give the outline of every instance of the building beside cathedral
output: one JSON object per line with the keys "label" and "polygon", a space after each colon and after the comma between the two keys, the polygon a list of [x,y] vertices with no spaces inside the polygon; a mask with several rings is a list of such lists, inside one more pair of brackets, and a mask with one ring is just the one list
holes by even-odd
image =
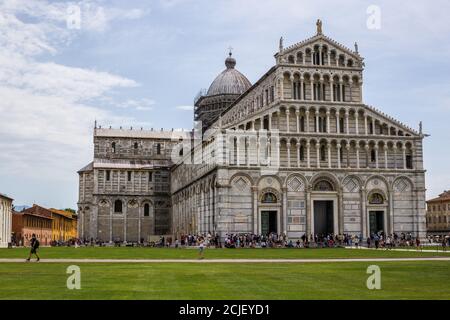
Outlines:
{"label": "building beside cathedral", "polygon": [[429,235],[450,235],[450,191],[445,190],[444,192],[440,194],[437,198],[431,199],[427,201],[427,214],[426,212],[427,220],[427,231]]}
{"label": "building beside cathedral", "polygon": [[[174,133],[107,129],[94,129],[94,161],[80,172],[80,197],[79,206],[81,237],[98,237],[106,241],[115,239],[135,241],[151,234],[171,233],[177,237],[189,233],[216,233],[223,237],[228,233],[283,234],[295,239],[305,234],[346,233],[367,236],[374,232],[409,233],[423,238],[426,232],[425,209],[425,184],[422,149],[424,134],[409,127],[363,102],[363,78],[364,60],[356,47],[352,50],[324,35],[319,20],[317,32],[313,37],[285,48],[281,39],[279,50],[275,55],[275,65],[252,85],[245,76],[236,69],[236,61],[231,55],[225,60],[226,69],[214,80],[209,89],[196,97],[194,118],[200,122],[193,135],[187,134],[179,138]],[[155,184],[152,175],[159,175],[159,190]]]}
{"label": "building beside cathedral", "polygon": [[12,215],[13,199],[4,194],[0,193],[0,248],[4,248],[8,246],[11,242],[12,228]]}

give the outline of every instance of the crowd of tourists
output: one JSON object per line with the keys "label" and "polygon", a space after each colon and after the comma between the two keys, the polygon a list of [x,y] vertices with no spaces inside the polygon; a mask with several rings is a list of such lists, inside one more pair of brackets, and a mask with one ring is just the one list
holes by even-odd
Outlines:
{"label": "crowd of tourists", "polygon": [[[445,249],[450,246],[450,236],[433,237],[429,236],[426,242],[421,243],[420,239],[415,237],[410,233],[394,233],[387,236],[384,232],[373,233],[366,238],[356,234],[328,234],[302,235],[300,239],[290,239],[284,234],[270,233],[265,235],[248,233],[238,234],[231,233],[226,235],[223,240],[218,234],[210,234],[212,233],[182,235],[178,238],[174,238],[161,236],[158,240],[151,243],[147,243],[142,239],[140,243],[135,244],[129,243],[124,245],[160,247],[173,247],[177,248],[192,247],[197,247],[201,244],[205,247],[209,248],[213,247],[218,248],[319,248],[350,247],[365,247],[378,249],[382,248],[386,249],[390,249],[398,247],[416,247],[437,245]],[[67,245],[83,246],[106,246],[107,244],[97,239],[83,240],[70,241]],[[125,244],[120,241],[115,241],[114,246],[121,246]]]}
{"label": "crowd of tourists", "polygon": [[[390,249],[398,247],[413,247],[420,248],[422,244],[419,238],[414,237],[411,233],[395,233],[387,235],[382,231],[377,233],[373,233],[365,239],[361,235],[351,234],[317,234],[308,236],[304,234],[300,239],[290,239],[284,234],[271,233],[266,235],[246,233],[244,234],[227,234],[222,242],[218,234],[212,235],[211,233],[196,235],[182,235],[179,240],[175,240],[175,247],[193,247],[198,246],[201,242],[205,247],[230,248],[319,248],[350,247],[365,247],[379,249]],[[443,237],[437,244],[445,248],[450,246],[450,236]],[[433,237],[433,244],[437,240]],[[432,243],[430,238],[430,244]]]}

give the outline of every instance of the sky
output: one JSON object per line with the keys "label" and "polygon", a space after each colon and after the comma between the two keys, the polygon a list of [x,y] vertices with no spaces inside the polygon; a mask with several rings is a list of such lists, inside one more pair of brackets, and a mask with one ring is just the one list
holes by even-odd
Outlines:
{"label": "sky", "polygon": [[0,192],[15,198],[15,205],[31,205],[35,203],[48,207],[75,208],[78,196],[78,170],[93,159],[93,128],[95,119],[103,127],[192,128],[192,107],[194,98],[201,89],[206,88],[224,68],[224,61],[231,46],[239,70],[254,84],[273,64],[281,35],[286,47],[315,35],[315,20],[322,19],[324,34],[351,48],[357,41],[360,53],[365,59],[364,84],[364,101],[415,129],[422,120],[425,133],[430,135],[424,142],[427,196],[431,198],[450,188],[449,144],[450,94],[450,24],[448,20],[450,5],[449,0],[419,1],[381,1],[347,0],[343,1],[259,0],[165,0],[117,1],[87,0],[77,1],[0,0]]}

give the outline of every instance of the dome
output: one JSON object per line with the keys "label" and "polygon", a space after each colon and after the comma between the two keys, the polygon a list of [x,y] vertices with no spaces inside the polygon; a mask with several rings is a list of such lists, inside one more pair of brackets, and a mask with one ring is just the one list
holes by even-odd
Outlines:
{"label": "dome", "polygon": [[208,90],[207,95],[208,96],[218,95],[223,94],[241,94],[251,87],[251,83],[244,75],[234,68],[236,64],[236,60],[232,57],[230,53],[228,58],[225,61],[226,69],[220,74],[216,78],[212,83]]}

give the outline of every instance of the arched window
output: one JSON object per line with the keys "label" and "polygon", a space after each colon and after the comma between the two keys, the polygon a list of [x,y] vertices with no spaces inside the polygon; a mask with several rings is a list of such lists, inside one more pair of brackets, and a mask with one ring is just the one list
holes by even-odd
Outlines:
{"label": "arched window", "polygon": [[277,199],[276,195],[270,192],[268,192],[264,194],[261,201],[263,203],[277,203]]}
{"label": "arched window", "polygon": [[371,162],[376,162],[376,153],[374,149],[372,149],[371,152]]}
{"label": "arched window", "polygon": [[123,205],[121,200],[116,200],[114,203],[114,212],[117,213],[122,213],[123,211],[122,205],[123,207]]}
{"label": "arched window", "polygon": [[322,161],[326,161],[326,154],[325,147],[323,144],[320,148],[320,160]]}
{"label": "arched window", "polygon": [[372,193],[369,197],[369,204],[383,204],[384,202],[384,196],[379,193]]}
{"label": "arched window", "polygon": [[115,153],[116,153],[116,144],[114,141],[111,145],[112,149],[112,152]]}
{"label": "arched window", "polygon": [[313,64],[315,65],[319,65],[319,57],[320,55],[318,51],[315,51],[314,53]]}
{"label": "arched window", "polygon": [[333,185],[328,181],[326,180],[319,180],[314,186],[314,191],[334,191]]}
{"label": "arched window", "polygon": [[157,152],[156,150],[158,156],[159,155],[161,154],[161,145],[159,142],[156,146]]}
{"label": "arched window", "polygon": [[294,64],[295,63],[294,58],[294,56],[290,55],[288,58],[288,62],[292,64]]}
{"label": "arched window", "polygon": [[305,118],[302,116],[300,119],[300,131],[303,132],[305,131]]}
{"label": "arched window", "polygon": [[406,168],[409,169],[413,169],[412,156],[413,155],[406,155]]}
{"label": "arched window", "polygon": [[150,206],[147,202],[144,206],[144,216],[147,217],[150,215]]}
{"label": "arched window", "polygon": [[304,161],[304,147],[302,144],[300,147],[299,153],[300,151],[299,158],[300,156],[300,161]]}

